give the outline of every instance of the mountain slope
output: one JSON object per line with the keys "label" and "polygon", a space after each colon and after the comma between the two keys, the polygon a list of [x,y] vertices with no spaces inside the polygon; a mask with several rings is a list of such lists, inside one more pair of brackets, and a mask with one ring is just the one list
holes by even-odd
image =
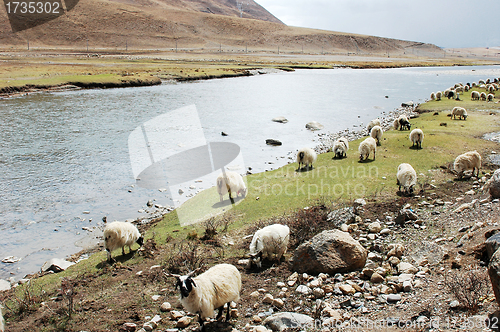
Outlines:
{"label": "mountain slope", "polygon": [[0,15],[0,46],[24,46],[29,39],[31,47],[64,47],[78,50],[102,48],[119,50],[146,49],[172,49],[177,47],[187,49],[203,49],[207,51],[229,51],[233,50],[266,51],[299,52],[351,52],[360,54],[365,53],[405,52],[407,48],[423,48],[434,53],[441,50],[433,45],[376,37],[286,26],[271,14],[252,0],[245,0],[242,7],[238,7],[239,1],[233,0],[82,0],[67,14],[40,26],[16,33],[11,31],[6,15]]}

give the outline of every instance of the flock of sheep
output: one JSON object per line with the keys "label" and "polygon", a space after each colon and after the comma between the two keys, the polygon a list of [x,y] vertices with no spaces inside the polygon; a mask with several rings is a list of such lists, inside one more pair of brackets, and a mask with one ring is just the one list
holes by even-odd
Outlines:
{"label": "flock of sheep", "polygon": [[[203,273],[195,277],[192,276],[200,270],[198,269],[190,272],[186,275],[170,274],[164,274],[168,277],[176,277],[176,287],[180,292],[180,302],[187,311],[193,314],[198,314],[201,331],[205,331],[204,320],[213,316],[214,310],[218,309],[217,320],[221,318],[225,305],[227,305],[226,321],[230,319],[230,302],[235,302],[239,299],[242,286],[241,275],[237,268],[233,265],[224,263],[215,265]],[[274,224],[258,230],[254,235],[250,245],[250,258],[247,268],[251,269],[255,266],[260,269],[262,259],[274,257],[279,260],[286,252],[289,240],[289,227],[281,224]],[[105,245],[108,255],[108,261],[112,262],[111,251],[121,248],[124,256],[124,247],[128,245],[131,252],[130,246],[137,242],[142,248],[143,238],[137,228],[132,223],[115,221],[107,225],[104,231]]]}
{"label": "flock of sheep", "polygon": [[[193,277],[198,270],[192,271],[186,275],[166,274],[166,276],[177,278],[176,287],[180,292],[180,302],[188,312],[199,315],[199,320],[201,331],[205,330],[204,321],[208,318],[213,316],[215,308],[219,310],[217,319],[221,318],[225,305],[227,305],[226,321],[230,319],[230,303],[239,299],[242,285],[240,273],[236,267],[230,264],[219,264],[212,267],[200,275]],[[254,233],[249,249],[250,253],[247,268],[260,267],[263,258],[274,258],[279,260],[286,252],[289,240],[289,226],[274,224],[261,229]],[[129,245],[129,253],[133,244],[143,245],[143,237],[135,226],[128,222],[112,222],[107,225],[104,231],[105,244],[108,261],[113,261],[111,252],[120,248],[125,255],[124,247]],[[229,194],[229,199],[234,203],[232,194],[246,196],[247,189],[241,175],[235,172],[225,171],[217,179],[217,190],[222,202],[224,194]],[[358,150],[360,161],[365,161],[373,152],[373,160],[375,160],[376,149],[380,144],[383,134],[383,130],[379,119],[371,120],[367,127],[370,136],[360,143]],[[460,155],[454,161],[453,168],[460,179],[466,170],[472,170],[472,175],[478,176],[481,163],[481,155],[474,150]],[[400,192],[402,187],[405,194],[412,194],[417,183],[417,173],[409,163],[402,163],[398,166],[396,176]],[[311,170],[317,157],[316,152],[310,148],[303,148],[298,151],[297,156],[298,170]],[[349,141],[343,137],[334,142],[332,149],[336,158],[346,158],[349,147]],[[413,129],[409,136],[411,142],[417,149],[421,149],[424,136],[422,129]],[[411,130],[411,125],[406,115],[400,115],[393,123],[394,129],[405,130]],[[454,89],[445,90],[445,96],[457,96],[460,91],[465,91],[469,90],[469,86],[458,83]],[[455,107],[451,114],[452,118],[467,119],[467,111],[460,107]],[[484,82],[490,91],[495,91],[499,87],[494,83]],[[431,94],[431,99],[441,98],[442,92]],[[3,322],[0,319],[0,332]]]}
{"label": "flock of sheep", "polygon": [[439,101],[443,98],[443,96],[449,99],[454,99],[459,100],[459,94],[464,92],[468,92],[471,88],[483,88],[487,91],[480,92],[475,90],[471,92],[471,100],[492,101],[495,97],[494,93],[500,88],[499,84],[499,80],[495,78],[492,83],[490,79],[484,80],[479,80],[478,83],[474,82],[472,84],[468,83],[467,84],[457,83],[452,87],[447,89],[443,92],[439,91],[435,93],[432,92],[429,99]]}

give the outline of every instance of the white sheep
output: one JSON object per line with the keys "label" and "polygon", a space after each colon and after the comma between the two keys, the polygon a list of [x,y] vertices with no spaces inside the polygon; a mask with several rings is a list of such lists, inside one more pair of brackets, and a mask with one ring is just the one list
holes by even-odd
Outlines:
{"label": "white sheep", "polygon": [[255,266],[260,269],[262,266],[262,259],[266,258],[271,259],[272,255],[276,255],[276,260],[280,260],[282,256],[286,253],[289,240],[289,226],[278,224],[274,224],[265,227],[255,232],[250,245],[250,259],[247,268],[249,269]]}
{"label": "white sheep", "polygon": [[437,99],[436,98],[436,95],[433,91],[430,95],[430,99],[433,100]]}
{"label": "white sheep", "polygon": [[230,264],[219,264],[212,267],[205,272],[193,278],[192,275],[200,269],[193,271],[186,275],[182,276],[175,274],[166,274],[167,277],[177,277],[176,288],[180,288],[180,302],[187,311],[193,314],[198,314],[201,331],[205,331],[205,327],[204,323],[205,319],[213,316],[215,309],[219,309],[217,320],[221,317],[225,304],[227,304],[226,322],[230,317],[230,303],[238,301],[240,297],[240,293],[242,285],[241,278],[241,274],[235,266]]}
{"label": "white sheep", "polygon": [[345,142],[339,141],[341,140],[336,140],[333,145],[332,150],[334,154],[334,158],[342,158],[346,157],[347,149],[344,143]]}
{"label": "white sheep", "polygon": [[401,187],[403,187],[405,194],[409,195],[413,194],[414,188],[417,182],[417,175],[415,171],[411,165],[407,163],[403,163],[398,166],[397,173],[397,183],[399,186],[399,190],[401,193]]}
{"label": "white sheep", "polygon": [[313,149],[309,148],[303,148],[298,151],[297,155],[297,159],[298,167],[297,171],[301,169],[301,165],[304,165],[309,171],[309,165],[311,166],[311,170],[313,168],[313,164],[316,160],[317,159],[317,155],[315,151]]}
{"label": "white sheep", "polygon": [[481,92],[480,95],[481,102],[482,101],[486,101],[487,97],[486,93],[485,92]]}
{"label": "white sheep", "polygon": [[487,101],[493,101],[494,97],[495,97],[493,93],[492,95],[491,93],[487,95]]}
{"label": "white sheep", "polygon": [[241,194],[244,199],[247,193],[247,188],[243,179],[241,175],[235,172],[231,171],[225,171],[219,175],[216,181],[217,191],[220,197],[220,202],[222,202],[224,194],[229,194],[229,198],[232,204],[234,200],[232,196],[232,192],[236,194],[236,198]]}
{"label": "white sheep", "polygon": [[465,121],[468,115],[466,109],[462,107],[457,106],[453,108],[452,111],[451,115],[452,119],[454,119],[458,116],[459,119],[464,119]]}
{"label": "white sheep", "polygon": [[364,141],[360,143],[358,150],[360,155],[359,159],[362,161],[368,159],[369,156],[372,151],[373,153],[373,160],[375,160],[376,152],[376,142],[374,138],[370,137],[369,137],[364,140]]}
{"label": "white sheep", "polygon": [[477,91],[472,91],[471,94],[471,100],[479,100],[480,98],[480,93]]}
{"label": "white sheep", "polygon": [[345,146],[347,151],[348,149],[349,151],[349,143],[348,139],[344,137],[341,137],[337,140],[343,143]]}
{"label": "white sheep", "polygon": [[399,123],[399,119],[395,119],[393,122],[393,126],[395,130],[398,130],[400,125]]}
{"label": "white sheep", "polygon": [[[411,125],[406,115],[402,114],[401,114],[397,120],[399,124],[398,125],[399,130],[405,130],[405,129],[409,130],[411,129]],[[395,127],[397,130],[396,126]]]}
{"label": "white sheep", "polygon": [[371,129],[370,136],[376,140],[378,146],[379,145],[380,147],[380,140],[381,140],[383,135],[383,131],[382,127],[378,126],[375,126]]}
{"label": "white sheep", "polygon": [[105,245],[107,253],[107,257],[108,261],[112,262],[111,252],[117,249],[122,248],[122,255],[125,255],[124,247],[128,245],[130,254],[131,250],[131,245],[136,243],[142,246],[144,240],[136,226],[129,222],[124,222],[114,221],[105,226],[104,233]]}
{"label": "white sheep", "polygon": [[412,144],[412,148],[416,143],[417,149],[420,148],[422,148],[422,143],[424,138],[424,134],[422,130],[420,129],[413,129],[410,134],[409,138],[413,145]]}
{"label": "white sheep", "polygon": [[443,92],[440,91],[436,92],[436,100],[439,101],[440,101],[442,97],[442,93]]}
{"label": "white sheep", "polygon": [[472,169],[472,173],[473,177],[476,169],[477,169],[477,176],[479,176],[479,170],[481,166],[481,155],[476,151],[470,151],[465,153],[458,156],[455,160],[453,166],[454,171],[457,173],[459,179],[463,177],[464,172]]}
{"label": "white sheep", "polygon": [[376,126],[381,126],[381,124],[380,119],[373,119],[375,120],[371,120],[367,126],[367,131],[369,135],[370,133],[372,128]]}
{"label": "white sheep", "polygon": [[470,89],[469,85],[465,85],[464,87],[464,91],[467,92],[470,90]]}

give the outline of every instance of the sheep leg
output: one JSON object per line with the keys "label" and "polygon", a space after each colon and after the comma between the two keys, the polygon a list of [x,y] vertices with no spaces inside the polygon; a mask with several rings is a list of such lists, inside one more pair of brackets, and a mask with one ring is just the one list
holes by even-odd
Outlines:
{"label": "sheep leg", "polygon": [[227,323],[230,319],[230,304],[228,301],[227,306],[226,321]]}
{"label": "sheep leg", "polygon": [[221,319],[224,308],[224,306],[222,306],[218,308],[218,313],[216,317],[216,320],[219,321]]}
{"label": "sheep leg", "polygon": [[223,196],[224,195],[220,194],[220,202],[223,202]]}
{"label": "sheep leg", "polygon": [[199,318],[200,330],[202,332],[206,331],[204,321],[201,316],[201,312],[198,317]]}
{"label": "sheep leg", "polygon": [[124,250],[125,246],[123,246],[122,249],[122,255],[125,255],[125,248]]}

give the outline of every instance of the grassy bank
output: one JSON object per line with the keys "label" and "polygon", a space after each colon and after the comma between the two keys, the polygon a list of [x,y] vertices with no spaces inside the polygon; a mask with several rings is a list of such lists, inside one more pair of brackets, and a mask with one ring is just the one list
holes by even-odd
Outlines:
{"label": "grassy bank", "polygon": [[361,68],[388,68],[434,66],[473,65],[492,65],[492,61],[471,60],[456,58],[431,59],[427,58],[397,58],[357,57],[351,60],[350,57],[297,55],[293,57],[253,55],[193,54],[155,54],[141,53],[119,54],[86,54],[82,53],[68,54],[39,54],[28,52],[22,53],[0,54],[0,91],[6,95],[72,84],[81,87],[107,87],[140,85],[146,81],[143,85],[158,84],[160,79],[165,80],[171,79],[180,81],[240,76],[249,75],[248,70],[258,68],[276,68],[284,70],[344,67]]}

